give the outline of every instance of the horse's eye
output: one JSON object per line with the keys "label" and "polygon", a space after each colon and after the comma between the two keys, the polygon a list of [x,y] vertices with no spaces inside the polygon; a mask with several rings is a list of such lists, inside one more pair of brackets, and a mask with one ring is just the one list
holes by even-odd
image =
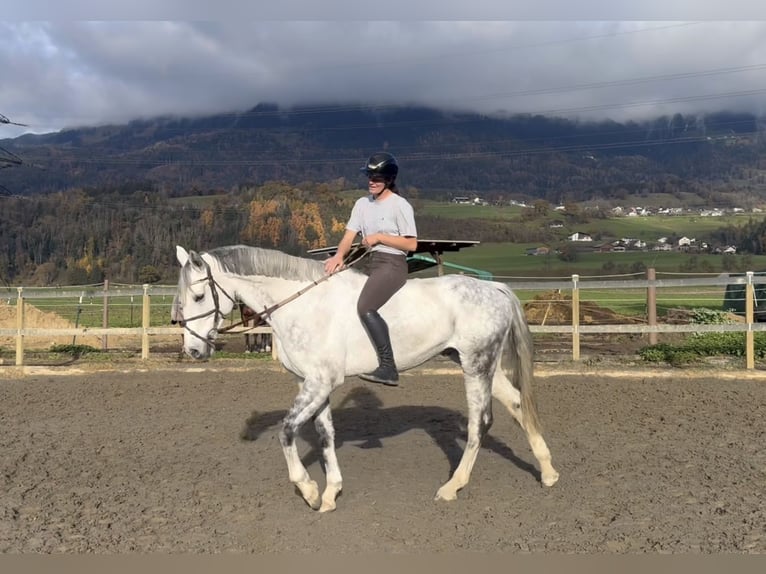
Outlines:
{"label": "horse's eye", "polygon": [[204,294],[200,294],[202,295],[195,295],[193,296],[193,300],[196,304],[197,303],[201,302],[204,297]]}

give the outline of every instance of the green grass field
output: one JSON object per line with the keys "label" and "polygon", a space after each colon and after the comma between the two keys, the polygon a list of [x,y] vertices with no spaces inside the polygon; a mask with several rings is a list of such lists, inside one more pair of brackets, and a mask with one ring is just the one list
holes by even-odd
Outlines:
{"label": "green grass field", "polygon": [[[517,284],[530,280],[568,280],[576,273],[582,281],[612,278],[627,279],[646,279],[645,268],[654,268],[658,279],[709,276],[727,272],[758,271],[766,268],[766,256],[730,256],[672,251],[629,251],[620,253],[592,251],[593,244],[579,244],[575,261],[563,261],[554,252],[538,256],[527,255],[527,248],[538,248],[540,244],[486,243],[444,255],[445,273],[471,273],[464,268],[491,272],[495,279]],[[632,238],[654,243],[660,237],[676,236],[702,237],[714,230],[729,225],[742,226],[755,216],[751,214],[731,214],[719,217],[703,217],[698,215],[629,217],[594,220],[571,229],[563,228],[558,241],[564,243],[568,235],[576,230],[609,240],[620,238]],[[523,209],[517,206],[504,207],[461,205],[444,202],[423,201],[420,205],[420,213],[453,219],[472,218],[484,220],[507,220],[510,226],[519,221]],[[669,309],[703,307],[719,310],[723,307],[724,286],[712,286],[689,289],[665,289],[658,292],[657,311],[662,317]],[[583,289],[580,296],[583,301],[590,301],[620,314],[645,316],[646,312],[646,291],[641,289]],[[517,294],[523,302],[545,296],[539,292],[517,288]],[[432,269],[416,274],[420,276],[434,276],[436,271]],[[450,263],[458,265],[464,269],[449,268]]]}
{"label": "green grass field", "polygon": [[[698,254],[673,251],[629,251],[622,253],[600,253],[592,251],[594,245],[622,238],[640,239],[652,245],[661,237],[687,237],[701,240],[715,230],[729,225],[743,226],[755,216],[751,214],[728,214],[720,217],[693,215],[637,217],[621,217],[593,220],[583,224],[567,225],[555,231],[556,238],[552,247],[567,243],[567,237],[576,231],[588,233],[597,239],[592,244],[571,244],[579,250],[576,260],[568,262],[560,260],[555,253],[543,256],[527,256],[526,249],[542,246],[538,244],[484,244],[444,255],[445,260],[460,265],[488,271],[500,278],[537,277],[586,276],[620,275],[631,274],[643,267],[656,269],[658,273],[718,273],[726,271],[766,270],[766,256],[738,256],[725,260],[722,256],[703,253]],[[523,208],[516,206],[503,207],[464,205],[433,201],[420,201],[419,206],[420,213],[452,219],[475,219],[489,221],[507,221],[509,226],[519,223]],[[471,237],[459,237],[468,241]]]}
{"label": "green grass field", "polygon": [[[736,271],[758,271],[766,268],[766,256],[752,256],[748,258],[707,254],[690,254],[672,251],[667,252],[643,251],[616,253],[579,252],[574,262],[561,261],[555,253],[536,256],[526,255],[526,249],[539,246],[535,244],[508,244],[488,243],[466,248],[456,253],[446,253],[443,258],[446,262],[490,272],[498,279],[509,281],[530,278],[565,278],[577,273],[582,278],[612,276],[628,276],[645,279],[645,273],[636,271],[637,264],[655,269],[659,279],[663,273],[696,275],[703,274],[709,275],[723,272],[724,257],[731,257],[729,263],[739,264],[750,263],[753,269],[736,269]],[[605,264],[611,271],[605,273]]]}
{"label": "green grass field", "polygon": [[[716,216],[687,215],[671,216],[657,215],[646,217],[617,217],[606,219],[594,219],[586,223],[578,224],[566,224],[560,231],[561,240],[575,231],[585,232],[597,237],[601,236],[611,238],[631,238],[654,242],[659,238],[673,235],[694,238],[707,234],[717,229],[731,225],[740,227],[757,216],[749,213]],[[485,206],[463,205],[427,200],[419,202],[419,213],[451,219],[465,219],[506,220],[510,224],[519,221],[524,208],[517,206]],[[551,213],[547,220],[566,220],[565,216]]]}
{"label": "green grass field", "polygon": [[423,201],[419,206],[419,212],[431,216],[453,219],[463,219],[468,218],[498,220],[509,220],[518,219],[523,212],[523,208],[516,206],[496,206],[462,205],[445,202],[427,201]]}

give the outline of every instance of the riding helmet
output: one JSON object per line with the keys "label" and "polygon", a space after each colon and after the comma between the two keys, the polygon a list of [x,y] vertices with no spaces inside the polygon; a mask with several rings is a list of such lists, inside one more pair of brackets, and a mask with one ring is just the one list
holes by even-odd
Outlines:
{"label": "riding helmet", "polygon": [[398,164],[396,158],[391,154],[384,152],[379,152],[370,156],[365,166],[360,169],[365,173],[367,177],[378,175],[386,177],[392,182],[395,180],[398,173]]}

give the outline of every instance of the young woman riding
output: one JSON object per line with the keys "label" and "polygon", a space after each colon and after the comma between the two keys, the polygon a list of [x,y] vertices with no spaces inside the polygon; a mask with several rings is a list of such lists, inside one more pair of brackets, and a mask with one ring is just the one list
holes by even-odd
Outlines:
{"label": "young woman riding", "polygon": [[370,250],[368,265],[368,278],[357,301],[357,312],[376,350],[379,366],[372,372],[359,375],[362,379],[391,386],[398,385],[398,372],[394,358],[387,324],[377,311],[406,283],[408,272],[407,253],[417,249],[417,234],[413,208],[407,200],[400,196],[395,183],[399,170],[396,158],[389,153],[381,152],[372,155],[362,169],[368,179],[368,194],[356,201],[347,224],[345,233],[338,246],[336,253],[325,262],[325,273],[332,273],[340,269],[357,236],[361,234],[362,244]]}

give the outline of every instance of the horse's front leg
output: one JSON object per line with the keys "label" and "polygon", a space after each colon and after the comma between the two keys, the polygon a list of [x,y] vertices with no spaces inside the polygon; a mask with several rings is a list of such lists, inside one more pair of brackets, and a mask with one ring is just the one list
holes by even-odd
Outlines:
{"label": "horse's front leg", "polygon": [[317,483],[311,479],[309,474],[299,457],[295,440],[302,425],[316,414],[318,409],[328,401],[331,388],[330,383],[306,379],[303,383],[293,405],[283,421],[282,429],[279,434],[279,438],[288,467],[289,479],[296,487],[312,509],[319,509],[321,502]]}
{"label": "horse's front leg", "polygon": [[317,430],[325,464],[326,484],[319,511],[325,512],[336,510],[336,499],[342,488],[342,477],[336,456],[335,443],[335,434],[329,400],[327,400],[320,408],[315,417],[315,426]]}

